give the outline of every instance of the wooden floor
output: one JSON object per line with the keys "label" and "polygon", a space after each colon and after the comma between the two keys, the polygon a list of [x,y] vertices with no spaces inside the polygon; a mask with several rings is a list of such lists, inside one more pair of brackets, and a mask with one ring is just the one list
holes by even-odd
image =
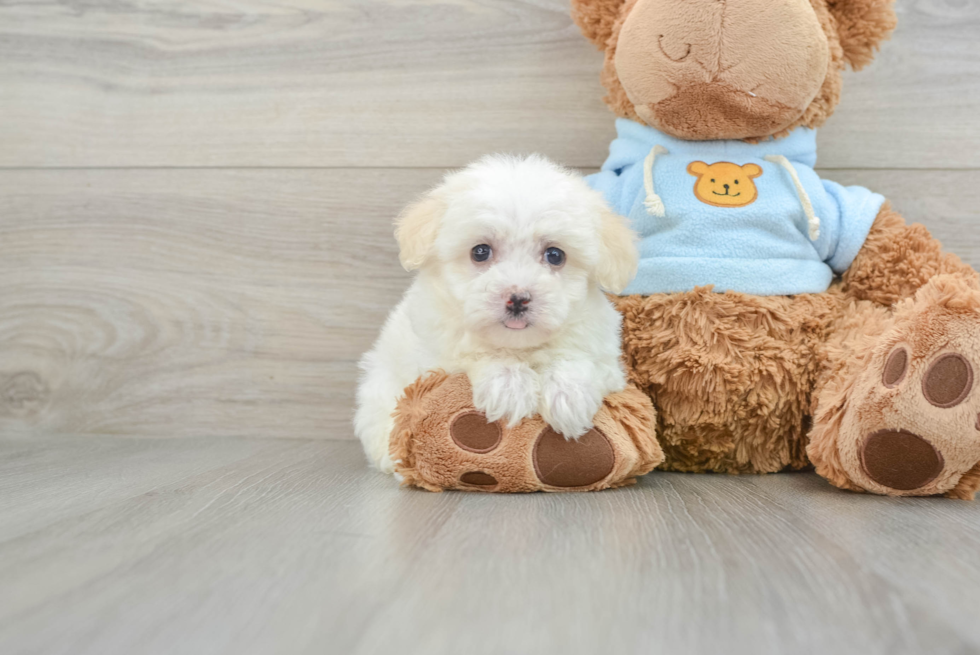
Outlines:
{"label": "wooden floor", "polygon": [[355,443],[317,440],[249,439],[141,440],[81,437],[2,443],[0,452],[0,652],[98,654],[468,653],[588,654],[601,653],[877,653],[883,654],[980,652],[980,504],[936,499],[887,499],[839,492],[811,473],[737,477],[654,473],[632,488],[588,494],[502,496],[401,490],[391,479],[365,469]]}
{"label": "wooden floor", "polygon": [[[454,168],[490,151],[539,152],[587,172],[601,165],[613,134],[613,117],[601,103],[600,56],[570,22],[567,0],[90,0],[70,2],[0,0],[0,655],[206,653],[522,654],[577,653],[980,653],[980,503],[875,498],[839,492],[811,474],[743,478],[651,474],[635,488],[584,495],[491,496],[409,491],[366,469],[350,429],[356,363],[410,279],[399,267],[389,224],[398,209]],[[822,176],[882,192],[911,220],[922,222],[967,262],[980,268],[980,0],[898,0],[899,30],[867,71],[846,75],[843,102],[818,138]]]}

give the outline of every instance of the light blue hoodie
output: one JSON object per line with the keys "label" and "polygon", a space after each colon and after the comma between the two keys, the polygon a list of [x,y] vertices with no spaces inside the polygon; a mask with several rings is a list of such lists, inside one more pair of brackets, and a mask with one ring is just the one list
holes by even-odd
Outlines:
{"label": "light blue hoodie", "polygon": [[[610,145],[610,155],[600,172],[587,178],[592,186],[603,193],[613,209],[628,217],[641,238],[639,273],[623,294],[647,294],[688,291],[697,286],[712,285],[717,293],[729,290],[758,295],[788,295],[826,291],[834,276],[845,271],[858,253],[885,199],[863,187],[847,187],[820,179],[813,169],[816,163],[815,130],[800,127],[784,138],[751,144],[740,141],[684,141],[623,118],[616,122],[618,137]],[[727,164],[727,171],[742,169],[743,175],[725,178],[726,167],[711,164]],[[649,178],[644,179],[644,162],[652,163]],[[717,206],[716,202],[743,204],[739,206]]]}

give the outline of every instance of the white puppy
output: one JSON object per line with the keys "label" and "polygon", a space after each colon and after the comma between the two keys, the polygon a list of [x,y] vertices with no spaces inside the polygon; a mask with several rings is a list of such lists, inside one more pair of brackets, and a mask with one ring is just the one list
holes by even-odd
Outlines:
{"label": "white puppy", "polygon": [[386,473],[394,469],[387,450],[395,406],[405,387],[431,368],[466,373],[473,384],[475,405],[491,422],[505,418],[511,426],[537,413],[565,438],[576,438],[588,431],[604,396],[625,388],[625,376],[620,360],[620,316],[601,290],[621,291],[637,271],[635,236],[627,225],[581,177],[538,156],[523,158],[489,156],[443,179],[442,184],[403,212],[395,224],[402,266],[419,274],[389,317],[374,348],[359,362],[363,375],[358,389],[355,430],[371,463]]}

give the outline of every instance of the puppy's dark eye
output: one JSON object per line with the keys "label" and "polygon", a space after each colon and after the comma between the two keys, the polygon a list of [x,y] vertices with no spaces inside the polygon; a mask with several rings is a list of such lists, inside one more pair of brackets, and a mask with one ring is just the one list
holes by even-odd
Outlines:
{"label": "puppy's dark eye", "polygon": [[737,178],[735,181],[734,179],[734,184],[739,184],[739,180]]}
{"label": "puppy's dark eye", "polygon": [[710,183],[715,183],[716,180],[714,179],[709,180],[712,182]]}
{"label": "puppy's dark eye", "polygon": [[565,261],[566,255],[560,248],[552,247],[546,250],[544,254],[547,262],[553,266],[561,266]]}
{"label": "puppy's dark eye", "polygon": [[471,249],[471,257],[474,262],[484,262],[488,260],[492,254],[492,250],[490,246],[486,244],[480,244]]}

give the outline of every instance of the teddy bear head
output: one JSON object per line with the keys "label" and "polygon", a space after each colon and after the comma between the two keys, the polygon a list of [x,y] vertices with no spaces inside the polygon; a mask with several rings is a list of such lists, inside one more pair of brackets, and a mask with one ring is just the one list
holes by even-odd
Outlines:
{"label": "teddy bear head", "polygon": [[726,139],[755,139],[784,135],[798,126],[819,127],[839,103],[842,71],[848,65],[856,71],[871,61],[880,43],[890,35],[896,20],[891,0],[572,0],[573,17],[585,35],[606,52],[602,80],[608,91],[606,102],[618,115],[652,126],[675,137],[693,140]]}

